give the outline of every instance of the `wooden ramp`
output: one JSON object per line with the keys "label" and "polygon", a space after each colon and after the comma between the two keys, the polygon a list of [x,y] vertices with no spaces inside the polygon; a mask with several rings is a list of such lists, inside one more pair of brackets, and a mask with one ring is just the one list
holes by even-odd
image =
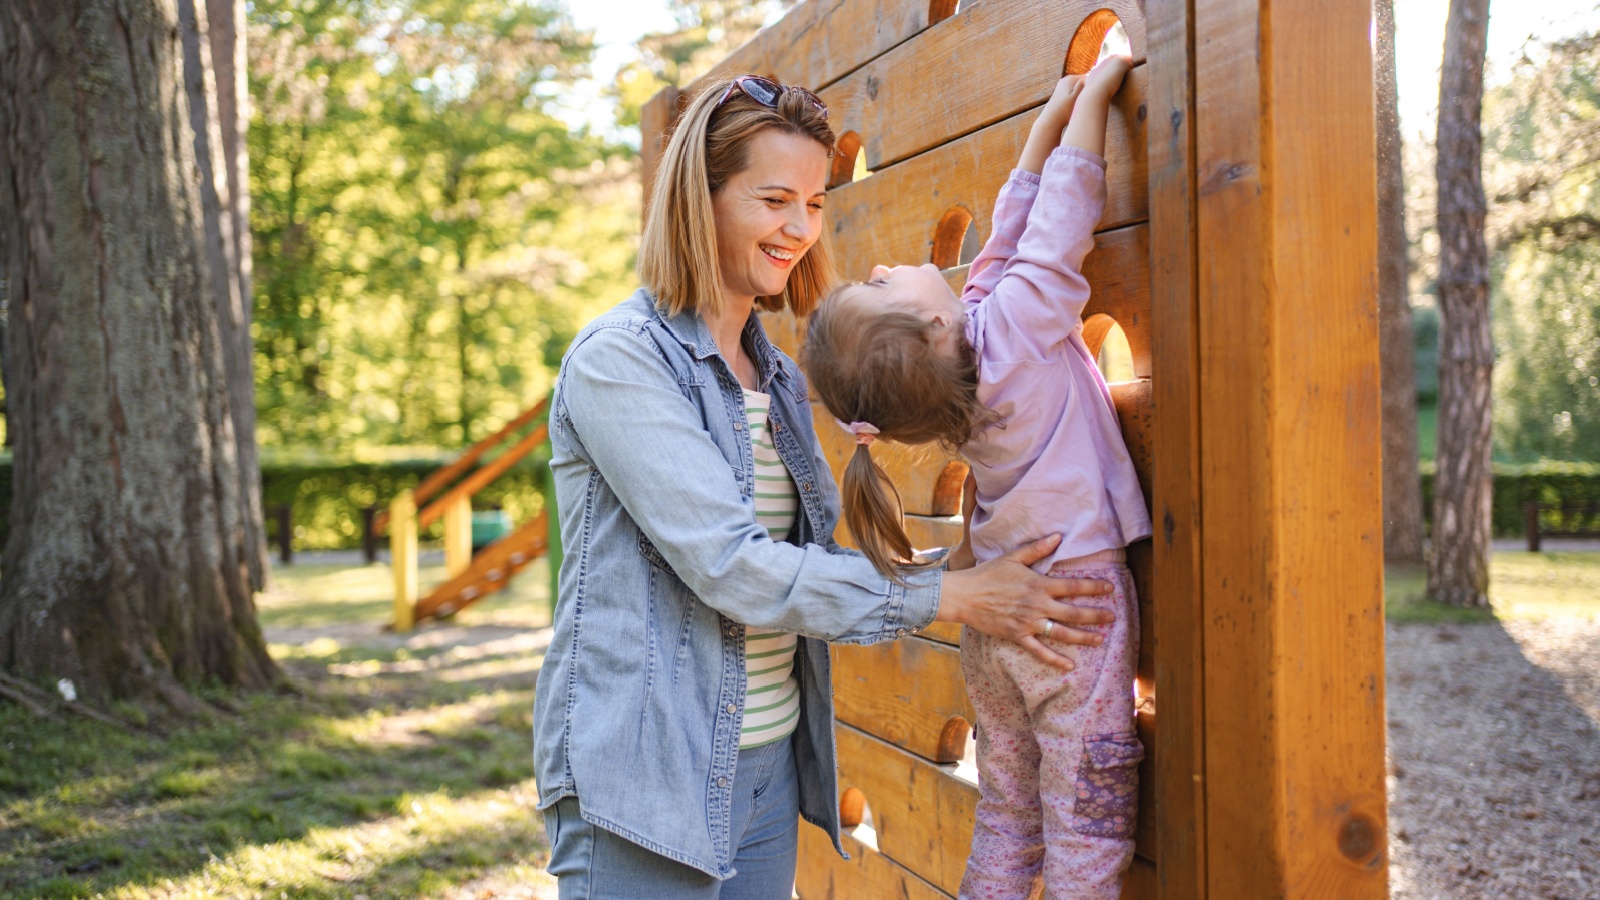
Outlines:
{"label": "wooden ramp", "polygon": [[[1139,898],[1378,898],[1386,893],[1381,571],[1370,7],[1365,0],[974,0],[813,0],[807,0],[732,55],[716,72],[753,72],[812,89],[828,104],[841,151],[832,168],[825,217],[841,278],[863,280],[874,263],[938,265],[959,291],[967,227],[988,239],[993,202],[1056,78],[1091,67],[1107,29],[1121,21],[1136,64],[1115,100],[1107,128],[1108,202],[1084,270],[1092,289],[1083,335],[1094,350],[1117,325],[1131,348],[1134,380],[1112,385],[1113,398],[1155,522],[1156,537],[1128,548],[1141,602],[1138,726],[1146,745],[1136,859],[1124,895]],[[959,673],[956,630],[941,626],[886,646],[834,648],[840,774],[851,861],[841,860],[818,829],[802,825],[798,893],[811,898],[950,897],[959,888],[977,790],[960,764],[972,718]],[[896,480],[918,546],[949,545],[959,536],[962,463],[938,453],[887,448],[874,454]],[[666,130],[706,81],[660,92],[642,113],[646,195]],[[837,474],[854,444],[818,403],[817,432]],[[806,325],[786,314],[763,316],[773,341],[797,358]]]}
{"label": "wooden ramp", "polygon": [[413,616],[415,622],[437,617],[447,617],[505,587],[515,574],[546,552],[548,546],[549,530],[547,511],[542,510],[537,516],[475,554],[466,570],[449,579],[415,604]]}
{"label": "wooden ramp", "polygon": [[[407,631],[419,621],[451,615],[506,586],[512,576],[541,555],[552,555],[552,605],[554,600],[554,573],[559,565],[559,540],[552,540],[553,491],[545,478],[544,507],[538,515],[474,555],[471,546],[472,497],[539,448],[548,446],[548,426],[542,420],[548,407],[548,398],[525,411],[494,434],[473,445],[458,458],[430,474],[414,489],[403,491],[373,522],[374,533],[389,530],[395,591],[393,627]],[[417,555],[419,530],[440,519],[444,522],[447,581],[423,597],[418,597]],[[498,450],[498,454],[485,463],[481,461]]]}

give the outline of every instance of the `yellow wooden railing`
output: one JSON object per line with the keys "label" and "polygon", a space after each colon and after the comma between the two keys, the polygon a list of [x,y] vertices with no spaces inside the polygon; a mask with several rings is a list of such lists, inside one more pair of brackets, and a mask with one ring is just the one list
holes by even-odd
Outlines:
{"label": "yellow wooden railing", "polygon": [[[416,488],[403,491],[373,521],[374,532],[388,531],[394,580],[394,629],[404,631],[413,628],[419,618],[449,614],[505,585],[511,574],[544,553],[552,543],[547,532],[553,518],[549,514],[550,490],[545,492],[547,510],[503,539],[511,545],[484,565],[481,573],[475,572],[472,548],[472,498],[547,441],[548,426],[541,422],[488,463],[473,470],[473,466],[546,412],[548,399],[528,409],[496,433],[474,445],[454,461],[427,476]],[[417,561],[419,532],[438,520],[443,519],[446,582],[426,597],[420,596]]]}

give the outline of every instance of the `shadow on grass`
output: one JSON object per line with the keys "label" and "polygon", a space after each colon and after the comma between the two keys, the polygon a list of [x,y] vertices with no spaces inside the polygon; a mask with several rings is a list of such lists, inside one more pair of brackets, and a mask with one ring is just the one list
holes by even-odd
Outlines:
{"label": "shadow on grass", "polygon": [[15,705],[0,705],[0,895],[69,897],[164,885],[168,879],[201,895],[290,890],[294,896],[349,896],[356,882],[371,897],[427,895],[453,877],[469,877],[486,864],[538,856],[543,844],[531,786],[531,706],[545,633],[501,628],[494,639],[429,644],[424,630],[416,647],[277,647],[282,663],[305,694],[229,696],[242,710],[234,719],[178,730],[162,737],[132,736],[82,721],[40,721]]}

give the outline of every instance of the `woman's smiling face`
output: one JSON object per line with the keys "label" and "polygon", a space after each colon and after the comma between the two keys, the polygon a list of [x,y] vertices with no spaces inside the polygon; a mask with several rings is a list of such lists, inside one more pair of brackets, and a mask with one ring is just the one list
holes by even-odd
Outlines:
{"label": "woman's smiling face", "polygon": [[712,197],[721,281],[727,299],[748,302],[755,297],[781,295],[795,266],[820,237],[828,167],[827,150],[814,139],[769,129],[756,135],[749,143],[749,166],[729,179]]}

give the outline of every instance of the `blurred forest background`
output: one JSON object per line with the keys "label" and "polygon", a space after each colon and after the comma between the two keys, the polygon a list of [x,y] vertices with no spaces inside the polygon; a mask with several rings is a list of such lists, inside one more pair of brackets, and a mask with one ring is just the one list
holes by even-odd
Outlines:
{"label": "blurred forest background", "polygon": [[[552,108],[586,72],[596,47],[559,2],[508,4],[461,0],[253,0],[248,6],[250,218],[253,233],[255,382],[262,461],[267,470],[294,463],[435,457],[488,435],[547,392],[566,342],[586,320],[632,291],[639,208],[637,110],[662,84],[685,84],[788,7],[790,0],[674,2],[679,29],[643,38],[640,58],[624,67],[607,91],[618,129],[573,128]],[[1511,71],[1491,71],[1483,114],[1495,339],[1495,459],[1504,463],[1600,460],[1600,199],[1594,188],[1600,165],[1600,36],[1588,34],[1554,43],[1530,42]],[[1433,298],[1437,262],[1431,133],[1404,136],[1422,458],[1432,456],[1438,324]]]}

